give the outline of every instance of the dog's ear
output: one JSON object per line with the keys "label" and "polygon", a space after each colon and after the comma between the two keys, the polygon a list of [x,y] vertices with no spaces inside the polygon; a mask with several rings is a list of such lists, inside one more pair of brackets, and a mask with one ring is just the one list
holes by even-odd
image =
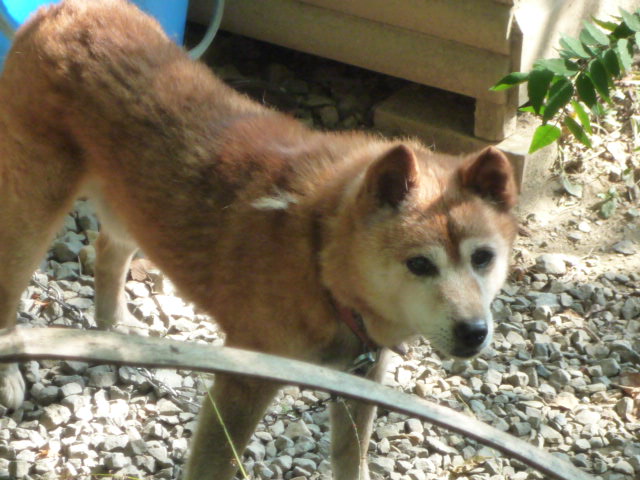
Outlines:
{"label": "dog's ear", "polygon": [[470,156],[460,169],[460,175],[462,186],[472,191],[496,205],[501,210],[506,211],[511,209],[517,201],[517,189],[513,169],[510,162],[504,153],[494,147],[490,146],[481,151]]}
{"label": "dog's ear", "polygon": [[387,205],[396,208],[406,197],[409,192],[418,184],[419,174],[417,159],[414,152],[408,147],[402,144],[393,148],[375,161],[368,168],[365,175],[363,194],[373,199],[381,206]]}

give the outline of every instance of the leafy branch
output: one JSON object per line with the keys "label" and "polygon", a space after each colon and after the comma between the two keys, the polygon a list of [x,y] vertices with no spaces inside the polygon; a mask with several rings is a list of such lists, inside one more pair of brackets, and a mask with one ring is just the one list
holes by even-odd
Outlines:
{"label": "leafy branch", "polygon": [[562,37],[560,41],[559,58],[537,60],[530,72],[513,72],[503,78],[492,87],[492,91],[502,91],[526,82],[529,101],[521,110],[533,113],[542,119],[542,124],[534,131],[529,154],[558,140],[562,136],[562,125],[585,146],[591,147],[591,118],[603,115],[605,110],[603,104],[612,105],[610,92],[614,85],[614,80],[619,79],[632,68],[634,50],[640,46],[640,9],[633,13],[621,9],[616,21],[605,21],[593,19],[594,23],[586,22],[578,38]]}

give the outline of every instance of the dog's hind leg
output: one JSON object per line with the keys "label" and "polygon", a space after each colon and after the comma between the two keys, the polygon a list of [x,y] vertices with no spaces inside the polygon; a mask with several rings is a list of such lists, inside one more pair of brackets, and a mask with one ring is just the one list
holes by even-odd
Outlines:
{"label": "dog's hind leg", "polygon": [[96,292],[95,302],[96,314],[96,323],[100,329],[107,330],[117,326],[126,327],[131,326],[130,317],[124,287],[131,258],[137,249],[136,245],[127,238],[118,237],[103,228],[96,242],[95,288]]}
{"label": "dog's hind leg", "polygon": [[[331,404],[331,456],[334,480],[369,480],[367,452],[377,409],[376,406],[357,401],[347,400],[342,400]],[[384,377],[390,353],[387,349],[383,349],[377,362],[370,370],[366,376],[370,380],[381,382]]]}
{"label": "dog's hind leg", "polygon": [[95,245],[96,249],[96,261],[94,278],[96,292],[95,299],[96,323],[100,329],[107,330],[117,327],[127,329],[134,326],[134,322],[128,310],[126,297],[124,288],[131,259],[138,247],[105,203],[97,202],[98,210],[101,223],[101,230]]}
{"label": "dog's hind leg", "polygon": [[[232,440],[233,447],[240,457],[252,433],[279,388],[277,384],[261,380],[218,374],[216,378],[210,396],[205,396],[196,433],[192,445],[192,449],[187,470],[186,480],[230,480],[238,469],[232,450],[227,439],[227,432]],[[216,412],[216,407],[223,422],[221,423]]]}
{"label": "dog's hind leg", "polygon": [[[9,134],[9,125],[0,116],[0,329],[14,326],[20,296],[45,253],[49,244],[62,222],[64,215],[71,207],[83,176],[80,160],[73,158],[73,150],[62,147],[60,143],[53,142],[45,144],[26,134],[23,138]],[[9,408],[16,408],[23,402],[25,386],[17,364],[0,364],[0,403]]]}

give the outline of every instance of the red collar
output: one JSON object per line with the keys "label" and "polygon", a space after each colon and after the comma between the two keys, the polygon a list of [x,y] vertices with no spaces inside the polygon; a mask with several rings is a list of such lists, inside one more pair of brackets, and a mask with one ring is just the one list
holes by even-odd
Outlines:
{"label": "red collar", "polygon": [[[333,300],[333,302],[340,318],[360,340],[366,352],[374,352],[380,350],[382,347],[373,340],[368,334],[361,314]],[[402,356],[407,355],[407,350],[405,345],[402,343],[389,349]]]}
{"label": "red collar", "polygon": [[352,309],[338,303],[337,302],[336,307],[340,318],[360,340],[367,351],[375,351],[381,347],[368,335],[361,315]]}

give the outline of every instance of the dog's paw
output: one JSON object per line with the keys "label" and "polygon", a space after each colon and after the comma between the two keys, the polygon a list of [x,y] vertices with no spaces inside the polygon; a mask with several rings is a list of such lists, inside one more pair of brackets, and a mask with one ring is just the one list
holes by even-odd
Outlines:
{"label": "dog's paw", "polygon": [[24,400],[26,387],[23,377],[16,363],[9,363],[7,364],[0,364],[0,404],[1,404],[10,409],[16,409],[20,407]]}

